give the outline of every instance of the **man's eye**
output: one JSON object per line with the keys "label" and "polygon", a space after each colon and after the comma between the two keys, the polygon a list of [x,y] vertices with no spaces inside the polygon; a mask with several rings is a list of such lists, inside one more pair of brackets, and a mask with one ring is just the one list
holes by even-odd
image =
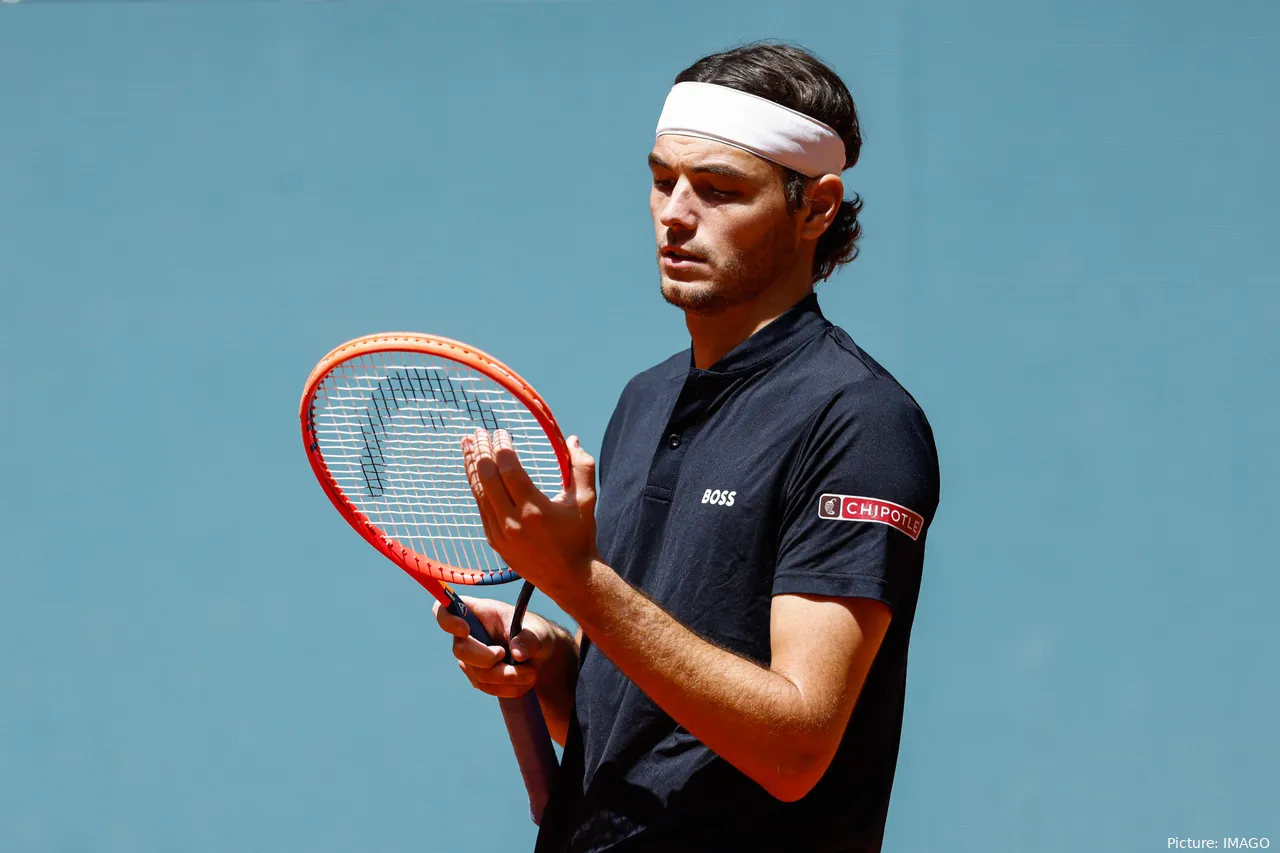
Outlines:
{"label": "man's eye", "polygon": [[669,190],[673,185],[675,181],[662,179],[654,179],[653,184],[654,187],[660,190]]}
{"label": "man's eye", "polygon": [[709,187],[709,192],[713,195],[719,198],[729,198],[735,196],[736,192],[728,190],[723,190],[713,187]]}

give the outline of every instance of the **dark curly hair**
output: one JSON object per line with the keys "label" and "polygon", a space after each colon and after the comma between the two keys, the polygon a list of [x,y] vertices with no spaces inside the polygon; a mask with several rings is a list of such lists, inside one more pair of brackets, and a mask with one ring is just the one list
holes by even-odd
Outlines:
{"label": "dark curly hair", "polygon": [[[677,75],[674,82],[698,82],[722,85],[762,97],[807,115],[833,128],[844,141],[846,153],[845,169],[856,164],[860,153],[862,138],[855,104],[846,85],[828,66],[810,52],[798,46],[772,41],[757,41],[702,58]],[[814,283],[828,279],[838,266],[852,261],[858,254],[857,243],[863,232],[857,218],[864,205],[856,192],[851,199],[843,200],[834,220],[817,242],[812,272]],[[794,212],[803,202],[808,177],[782,166],[784,174],[784,190],[789,211]]]}

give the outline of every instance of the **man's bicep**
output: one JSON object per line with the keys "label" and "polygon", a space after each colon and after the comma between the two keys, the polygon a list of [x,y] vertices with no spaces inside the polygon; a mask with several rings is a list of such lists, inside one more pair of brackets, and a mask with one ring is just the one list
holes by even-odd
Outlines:
{"label": "man's bicep", "polygon": [[771,670],[789,680],[802,695],[812,722],[830,735],[834,753],[876,654],[888,629],[892,612],[885,603],[871,598],[822,596],[802,594],[783,594],[773,596],[771,610]]}

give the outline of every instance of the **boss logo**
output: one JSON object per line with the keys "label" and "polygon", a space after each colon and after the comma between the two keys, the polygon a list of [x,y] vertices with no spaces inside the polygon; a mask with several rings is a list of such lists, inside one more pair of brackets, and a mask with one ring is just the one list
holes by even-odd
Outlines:
{"label": "boss logo", "polygon": [[725,506],[733,506],[736,493],[736,491],[723,490],[717,489],[707,489],[704,493],[701,503]]}

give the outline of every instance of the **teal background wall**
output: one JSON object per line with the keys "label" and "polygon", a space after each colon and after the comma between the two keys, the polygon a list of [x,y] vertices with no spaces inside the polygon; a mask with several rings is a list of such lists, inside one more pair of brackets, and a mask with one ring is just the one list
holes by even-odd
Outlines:
{"label": "teal background wall", "polygon": [[865,155],[845,181],[867,199],[863,256],[819,290],[824,309],[917,395],[937,431],[944,481],[914,636],[904,737],[885,848],[896,851],[1166,850],[1166,837],[1280,836],[1280,697],[1276,611],[1278,276],[1280,5],[1253,2],[900,2],[512,3],[23,3],[0,6],[0,708],[0,849],[20,851],[522,850],[534,837],[495,704],[465,686],[430,618],[430,598],[353,535],[319,493],[300,449],[295,407],[308,370],[335,343],[388,328],[433,331],[469,341],[517,365],[593,453],[625,379],[688,344],[681,316],[658,297],[644,160],[670,78],[701,55],[753,38],[797,40],[831,63],[850,85],[865,120]]}

